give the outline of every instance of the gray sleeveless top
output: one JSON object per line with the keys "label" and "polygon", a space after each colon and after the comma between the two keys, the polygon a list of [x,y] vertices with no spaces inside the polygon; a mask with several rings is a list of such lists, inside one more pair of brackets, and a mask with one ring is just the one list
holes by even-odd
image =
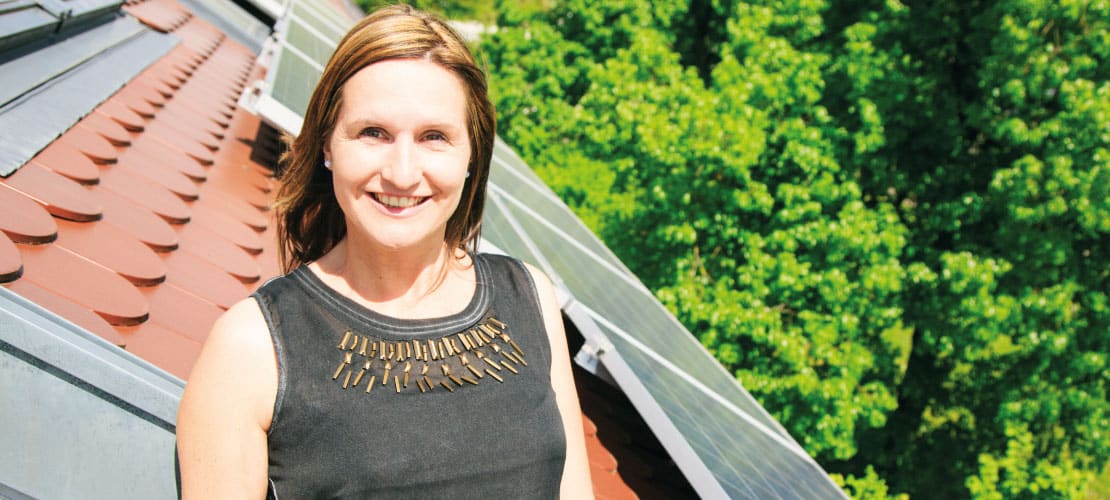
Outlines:
{"label": "gray sleeveless top", "polygon": [[473,298],[461,313],[435,319],[407,320],[380,315],[335,292],[304,266],[263,286],[254,293],[271,331],[279,369],[278,390],[268,439],[270,496],[276,498],[550,498],[557,497],[565,459],[565,436],[550,381],[551,352],[532,277],[518,260],[480,253],[474,257],[477,286]]}

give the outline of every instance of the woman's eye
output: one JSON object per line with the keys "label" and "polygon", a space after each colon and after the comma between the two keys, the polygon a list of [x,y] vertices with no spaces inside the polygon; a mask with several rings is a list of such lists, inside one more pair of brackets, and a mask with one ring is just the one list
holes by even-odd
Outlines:
{"label": "woman's eye", "polygon": [[430,132],[425,136],[426,140],[433,141],[447,141],[447,137],[443,134],[439,132]]}
{"label": "woman's eye", "polygon": [[378,128],[370,127],[362,130],[360,133],[360,137],[380,138],[384,137],[384,132]]}

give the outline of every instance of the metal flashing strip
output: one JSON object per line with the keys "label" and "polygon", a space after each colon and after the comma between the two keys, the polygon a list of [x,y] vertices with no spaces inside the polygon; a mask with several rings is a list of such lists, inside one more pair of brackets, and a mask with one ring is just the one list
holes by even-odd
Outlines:
{"label": "metal flashing strip", "polygon": [[132,413],[137,410],[157,420],[154,424],[161,428],[175,427],[178,401],[184,389],[184,382],[154,365],[114,345],[42,307],[5,288],[0,288],[0,350],[18,358],[30,362],[71,383],[79,381],[80,388],[112,403],[124,403]]}
{"label": "metal flashing strip", "polygon": [[[0,108],[0,137],[5,137],[5,145],[0,150],[0,176],[10,175],[96,107],[131,80],[134,76],[167,53],[181,41],[174,35],[157,33],[144,28],[114,45],[84,59],[79,64]],[[94,32],[106,30],[110,32],[137,23],[133,18],[121,17],[114,21],[90,30]],[[8,64],[51,64],[35,59],[36,52]],[[0,67],[0,74],[8,73]]]}
{"label": "metal flashing strip", "polygon": [[25,94],[89,60],[94,58],[102,52],[146,31],[145,27],[132,17],[121,17],[120,19],[104,26],[77,34],[0,65],[0,109]]}

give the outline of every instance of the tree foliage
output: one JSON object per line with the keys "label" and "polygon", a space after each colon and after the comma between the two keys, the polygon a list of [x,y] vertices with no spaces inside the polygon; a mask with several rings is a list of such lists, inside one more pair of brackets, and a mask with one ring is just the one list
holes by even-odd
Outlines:
{"label": "tree foliage", "polygon": [[479,53],[490,70],[501,134],[731,372],[855,495],[869,497],[901,492],[928,497],[1079,497],[1110,456],[1107,386],[1110,345],[1110,247],[1110,2],[1029,0],[902,3],[896,0],[692,0],[676,2],[567,0],[545,10],[499,5],[498,31],[483,40]]}

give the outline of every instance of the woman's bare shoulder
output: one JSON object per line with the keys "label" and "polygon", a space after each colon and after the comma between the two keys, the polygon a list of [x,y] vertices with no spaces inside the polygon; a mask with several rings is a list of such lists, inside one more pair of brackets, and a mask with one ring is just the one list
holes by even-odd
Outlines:
{"label": "woman's bare shoulder", "polygon": [[252,420],[268,427],[277,385],[277,366],[274,349],[267,323],[255,298],[247,298],[235,304],[216,320],[190,375],[184,398],[209,402],[233,400]]}

